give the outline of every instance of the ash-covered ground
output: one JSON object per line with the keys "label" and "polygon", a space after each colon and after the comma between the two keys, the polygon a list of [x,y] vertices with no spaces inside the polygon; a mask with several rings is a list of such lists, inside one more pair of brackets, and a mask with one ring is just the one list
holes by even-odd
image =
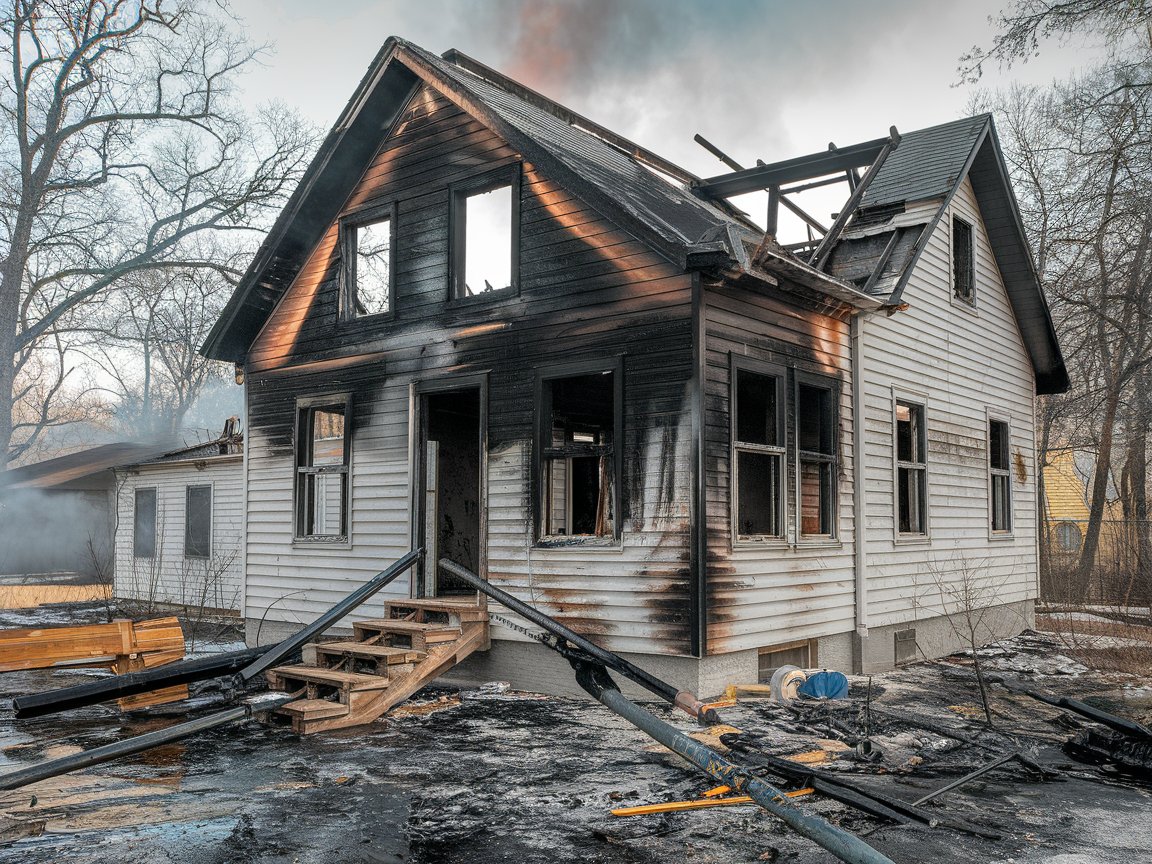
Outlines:
{"label": "ash-covered ground", "polygon": [[[305,737],[254,722],[224,728],[130,758],[0,795],[0,811],[17,820],[44,820],[45,833],[0,846],[0,862],[117,862],[140,864],[407,862],[521,862],[774,861],[813,864],[837,860],[753,805],[625,818],[610,815],[616,807],[696,798],[716,784],[595,702],[435,689],[369,727]],[[814,753],[820,767],[910,801],[1017,747],[1057,773],[1047,782],[1013,762],[925,807],[999,839],[943,828],[895,826],[818,795],[797,799],[798,806],[856,832],[897,862],[1132,862],[1152,859],[1152,788],[1111,768],[1074,762],[1060,747],[1079,723],[1067,714],[993,684],[994,732],[985,726],[971,660],[959,656],[942,663],[917,665],[871,679],[871,741],[882,757],[877,763],[858,759],[853,744],[864,731],[867,679],[852,678],[851,699],[790,709],[755,698],[720,711],[724,722],[743,731],[742,741],[775,755]],[[27,721],[14,721],[8,700],[15,695],[77,683],[93,672],[37,671],[0,675],[0,772],[154,729],[223,707],[232,694],[204,691],[190,703],[127,716],[106,705]],[[1027,635],[984,652],[988,674],[1057,694],[1075,696],[1144,723],[1152,719],[1152,682],[1136,677],[1093,673],[1061,653],[1059,642],[1046,635]],[[101,614],[94,606],[0,613],[0,627],[69,623]],[[658,704],[652,711],[687,732],[702,732],[691,720]]]}

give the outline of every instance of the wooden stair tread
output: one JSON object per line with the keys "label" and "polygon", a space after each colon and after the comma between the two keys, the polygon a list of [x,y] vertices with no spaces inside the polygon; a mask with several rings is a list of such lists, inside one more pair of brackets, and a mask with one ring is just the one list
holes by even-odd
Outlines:
{"label": "wooden stair tread", "polygon": [[282,706],[279,711],[286,714],[314,720],[327,719],[346,716],[349,712],[349,705],[317,699],[300,699]]}
{"label": "wooden stair tread", "polygon": [[353,690],[384,689],[389,685],[389,679],[385,676],[346,672],[313,666],[296,665],[279,667],[268,670],[268,674],[291,679],[343,687]]}
{"label": "wooden stair tread", "polygon": [[388,599],[385,606],[392,607],[437,610],[455,611],[462,610],[481,610],[482,608],[474,598],[463,598],[459,599],[445,598],[414,598],[406,600]]}
{"label": "wooden stair tread", "polygon": [[425,652],[408,648],[374,645],[353,641],[338,641],[340,642],[317,643],[315,647],[318,653],[335,654],[349,654],[354,656],[367,657],[378,659],[386,659],[388,664],[417,663],[426,656]]}
{"label": "wooden stair tread", "polygon": [[356,622],[354,628],[369,630],[378,630],[384,632],[407,633],[458,633],[460,628],[452,625],[433,623],[425,623],[395,619],[373,619]]}

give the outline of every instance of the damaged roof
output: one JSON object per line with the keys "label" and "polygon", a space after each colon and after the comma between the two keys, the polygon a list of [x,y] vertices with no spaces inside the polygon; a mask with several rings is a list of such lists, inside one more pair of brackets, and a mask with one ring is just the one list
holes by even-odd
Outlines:
{"label": "damaged roof", "polygon": [[[201,350],[207,357],[240,362],[273,309],[333,221],[410,97],[422,85],[432,86],[500,135],[530,162],[542,165],[562,184],[616,223],[682,267],[733,266],[754,274],[747,248],[761,240],[762,231],[723,199],[696,189],[700,178],[453,49],[440,57],[394,36],[384,44],[265,240]],[[1037,279],[989,115],[981,115],[905,135],[874,178],[824,273],[783,249],[762,259],[783,275],[864,309],[896,303],[929,235],[966,172],[972,174],[993,245],[1036,372],[1038,393],[1061,392],[1068,383],[1048,309]],[[943,200],[933,217],[907,220],[905,204],[926,199]]]}

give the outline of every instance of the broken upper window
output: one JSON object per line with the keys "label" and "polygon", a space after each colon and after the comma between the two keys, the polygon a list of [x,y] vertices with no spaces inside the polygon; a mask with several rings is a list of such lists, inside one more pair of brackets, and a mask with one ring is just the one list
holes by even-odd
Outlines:
{"label": "broken upper window", "polygon": [[207,558],[211,556],[212,487],[207,485],[186,486],[185,549],[184,553],[186,558]]}
{"label": "broken upper window", "polygon": [[956,297],[968,303],[974,303],[974,273],[975,267],[973,233],[972,225],[959,217],[952,216],[952,248],[953,290]]}
{"label": "broken upper window", "polygon": [[989,420],[989,446],[991,530],[995,532],[1010,532],[1012,527],[1011,484],[1010,467],[1010,437],[1008,424],[1000,420]]}
{"label": "broken upper window", "polygon": [[903,535],[927,535],[927,525],[926,434],[923,405],[901,400],[897,400],[895,415],[897,474],[897,510],[898,532]]}
{"label": "broken upper window", "polygon": [[393,230],[394,220],[391,215],[377,220],[345,227],[346,285],[347,317],[354,318],[386,314],[392,311]]}
{"label": "broken upper window", "polygon": [[618,529],[618,461],[616,457],[616,372],[599,372],[571,377],[549,379],[542,382],[542,462],[541,466],[542,514],[541,536],[546,537],[615,537]]}
{"label": "broken upper window", "polygon": [[796,387],[797,480],[799,490],[799,510],[800,536],[805,537],[834,537],[835,479],[837,474],[836,419],[833,388],[800,381]]}
{"label": "broken upper window", "polygon": [[783,537],[784,461],[785,454],[783,428],[783,376],[763,374],[738,367],[734,370],[735,382],[733,397],[734,431],[733,440],[736,479],[734,507],[737,540],[754,540]]}
{"label": "broken upper window", "polygon": [[517,276],[518,240],[518,185],[504,173],[503,178],[480,184],[468,184],[453,191],[453,246],[452,251],[453,299],[463,299],[514,288]]}
{"label": "broken upper window", "polygon": [[153,488],[139,488],[135,490],[134,501],[133,532],[133,552],[135,558],[154,558],[156,553],[157,519],[157,490]]}
{"label": "broken upper window", "polygon": [[296,537],[301,538],[340,540],[348,537],[349,452],[346,419],[347,403],[333,403],[300,408],[296,449],[297,474],[296,491]]}

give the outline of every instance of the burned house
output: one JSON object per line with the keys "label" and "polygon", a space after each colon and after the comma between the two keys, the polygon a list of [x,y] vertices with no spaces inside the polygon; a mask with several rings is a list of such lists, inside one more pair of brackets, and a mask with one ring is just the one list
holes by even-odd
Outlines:
{"label": "burned house", "polygon": [[[950,649],[948,584],[975,578],[998,609],[989,619],[1002,633],[1019,629],[1030,616],[1036,583],[1034,396],[1066,387],[1067,379],[989,116],[701,179],[457,52],[437,56],[396,38],[385,43],[202,349],[210,357],[235,362],[247,386],[245,614],[250,641],[266,642],[308,620],[413,547],[429,552],[419,567],[387,589],[392,597],[445,597],[463,589],[433,563],[446,556],[613,650],[634,655],[688,688],[707,694],[785,662],[867,670]],[[553,690],[568,688],[540,647],[496,621],[490,651],[469,659],[463,673]],[[791,200],[799,186],[845,180],[849,202],[826,227]],[[778,207],[803,213],[812,241],[785,249],[775,239]],[[769,191],[768,233],[727,200],[754,189]]]}

